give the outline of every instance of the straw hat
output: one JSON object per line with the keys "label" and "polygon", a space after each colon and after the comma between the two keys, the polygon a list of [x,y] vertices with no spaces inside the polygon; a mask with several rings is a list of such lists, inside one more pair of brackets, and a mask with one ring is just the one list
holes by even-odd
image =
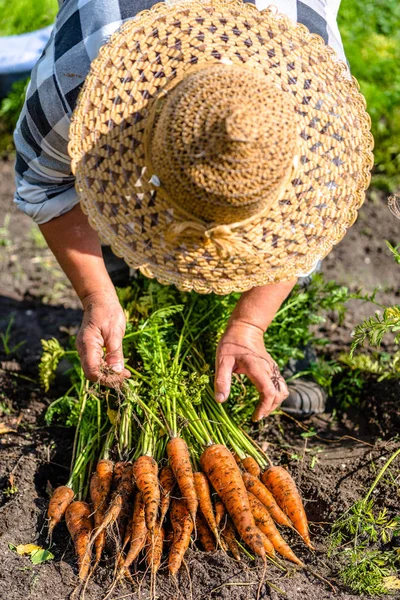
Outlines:
{"label": "straw hat", "polygon": [[159,4],[123,25],[102,48],[92,66],[74,112],[69,148],[82,206],[99,235],[127,263],[163,283],[175,283],[180,289],[222,293],[243,291],[254,286],[290,279],[308,271],[336,245],[354,222],[368,186],[373,163],[370,121],[356,81],[350,78],[347,67],[320,38],[272,9],[259,11],[254,5],[237,0],[184,0],[173,5]]}

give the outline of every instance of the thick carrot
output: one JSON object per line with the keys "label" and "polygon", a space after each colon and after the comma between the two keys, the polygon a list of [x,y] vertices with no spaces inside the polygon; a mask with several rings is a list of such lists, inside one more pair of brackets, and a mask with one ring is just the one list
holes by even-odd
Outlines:
{"label": "thick carrot", "polygon": [[184,499],[173,499],[171,505],[170,517],[174,535],[170,550],[168,569],[173,576],[175,577],[182,563],[186,551],[189,546],[190,541],[190,537],[194,527],[193,520],[183,500]]}
{"label": "thick carrot", "polygon": [[265,535],[278,553],[282,555],[285,558],[303,567],[303,564],[297,557],[282,537],[279,532],[270,514],[264,505],[250,492],[248,492],[251,510],[256,524]]}
{"label": "thick carrot", "polygon": [[126,467],[129,463],[128,463],[124,461],[120,461],[115,463],[113,473],[112,487],[112,491],[116,491],[116,489],[117,489],[123,473]]}
{"label": "thick carrot", "polygon": [[[90,496],[92,504],[94,516],[94,525],[96,530],[100,526],[107,511],[113,476],[113,470],[114,466],[112,461],[104,459],[98,462],[95,473],[93,475],[90,482]],[[95,545],[95,563],[98,564],[105,546],[106,540],[105,530],[96,538]]]}
{"label": "thick carrot", "polygon": [[235,529],[232,522],[230,518],[228,517],[224,526],[221,532],[222,537],[233,556],[235,560],[240,561],[241,559],[239,547],[237,542],[236,537]]}
{"label": "thick carrot", "polygon": [[292,524],[277,503],[273,495],[258,478],[248,472],[244,472],[242,476],[247,490],[254,494],[258,499],[268,510],[275,521],[282,526],[292,527]]}
{"label": "thick carrot", "polygon": [[245,470],[246,471],[250,473],[256,477],[260,477],[261,473],[261,470],[258,464],[254,458],[250,456],[245,457],[241,462]]}
{"label": "thick carrot", "polygon": [[79,577],[82,582],[88,577],[90,568],[91,556],[90,537],[93,529],[93,525],[91,517],[91,508],[86,502],[76,501],[69,505],[65,513],[67,527],[73,541],[78,559],[79,571]]}
{"label": "thick carrot", "polygon": [[219,536],[218,529],[214,514],[211,497],[210,487],[206,476],[201,472],[196,472],[193,474],[194,478],[195,486],[200,510],[217,541],[219,540]]}
{"label": "thick carrot", "polygon": [[155,575],[159,568],[161,563],[163,550],[163,546],[165,534],[163,527],[158,523],[156,523],[153,533],[147,532],[147,550],[145,558],[147,564],[150,569],[152,574]]}
{"label": "thick carrot", "polygon": [[116,521],[121,513],[129,503],[130,497],[133,491],[132,466],[130,463],[126,463],[124,470],[120,479],[119,480],[117,488],[113,494],[107,511],[101,523],[95,531],[91,541],[91,544],[95,543],[96,539],[112,524]]}
{"label": "thick carrot", "polygon": [[206,552],[211,552],[215,551],[216,547],[215,539],[211,530],[205,518],[202,513],[198,510],[196,517],[196,528],[199,540],[201,545]]}
{"label": "thick carrot", "polygon": [[202,454],[200,460],[202,468],[205,473],[223,502],[233,521],[235,526],[245,543],[258,555],[265,561],[265,552],[262,538],[256,526],[251,512],[246,489],[238,466],[233,456],[225,446],[216,444],[207,447]]}
{"label": "thick carrot", "polygon": [[159,481],[161,492],[160,515],[160,523],[162,524],[168,511],[170,505],[171,497],[176,481],[173,473],[171,467],[165,466],[160,470]]}
{"label": "thick carrot", "polygon": [[130,531],[130,547],[125,559],[123,566],[124,568],[128,568],[137,557],[145,544],[148,530],[147,529],[145,515],[145,505],[142,493],[138,492],[135,497],[132,521]]}
{"label": "thick carrot", "polygon": [[149,531],[153,531],[155,526],[160,502],[160,490],[158,478],[158,466],[156,461],[151,456],[141,455],[135,462],[133,466],[134,479],[139,490],[142,493],[145,504],[145,508],[146,524]]}
{"label": "thick carrot", "polygon": [[181,437],[175,437],[169,441],[166,448],[172,470],[185,503],[194,523],[196,518],[198,503],[195,486],[189,451],[186,443]]}
{"label": "thick carrot", "polygon": [[64,515],[66,510],[68,506],[72,501],[74,497],[74,491],[70,487],[66,486],[59,486],[54,491],[48,506],[47,515],[49,519],[49,536],[51,537],[55,527],[61,520]]}
{"label": "thick carrot", "polygon": [[310,539],[308,527],[308,522],[301,497],[298,491],[295,483],[288,471],[282,467],[278,466],[271,466],[261,476],[262,481],[274,496],[278,504],[290,519],[294,526],[310,549],[314,549]]}
{"label": "thick carrot", "polygon": [[219,497],[217,497],[214,502],[215,510],[215,518],[217,526],[219,527],[222,520],[226,513],[225,507]]}

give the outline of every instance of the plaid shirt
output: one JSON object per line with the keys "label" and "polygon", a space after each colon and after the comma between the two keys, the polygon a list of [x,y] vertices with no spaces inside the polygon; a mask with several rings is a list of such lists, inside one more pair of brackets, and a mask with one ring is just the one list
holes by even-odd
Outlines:
{"label": "plaid shirt", "polygon": [[[17,151],[16,168],[16,191],[14,200],[19,208],[40,225],[65,213],[80,201],[74,186],[75,180],[71,172],[67,146],[69,135],[70,119],[75,107],[80,89],[99,50],[113,32],[127,20],[156,3],[151,0],[64,0],[59,11],[50,39],[33,71],[25,102],[14,136]],[[342,44],[336,21],[340,0],[256,0],[255,3],[260,10],[272,4],[295,21],[305,24],[311,32],[319,34],[327,43],[335,49],[341,59],[345,60]],[[171,2],[180,0],[164,0]]]}

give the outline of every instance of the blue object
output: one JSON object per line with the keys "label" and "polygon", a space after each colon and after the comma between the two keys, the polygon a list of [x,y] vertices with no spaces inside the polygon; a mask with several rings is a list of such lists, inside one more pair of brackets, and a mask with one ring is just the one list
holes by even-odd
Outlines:
{"label": "blue object", "polygon": [[49,26],[45,28],[24,34],[2,37],[0,37],[0,98],[5,97],[10,90],[13,83],[29,76],[34,66],[40,57],[50,37],[53,26]]}

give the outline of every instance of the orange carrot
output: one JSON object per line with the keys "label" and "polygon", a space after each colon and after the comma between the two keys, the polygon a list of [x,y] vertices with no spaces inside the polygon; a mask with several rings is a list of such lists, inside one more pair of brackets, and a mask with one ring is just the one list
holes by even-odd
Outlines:
{"label": "orange carrot", "polygon": [[309,536],[308,523],[302,500],[295,483],[288,471],[282,467],[278,466],[271,466],[261,476],[262,481],[274,496],[278,504],[290,519],[294,526],[310,549],[314,549]]}
{"label": "orange carrot", "polygon": [[123,564],[123,569],[128,568],[137,557],[144,546],[146,541],[147,531],[145,516],[145,505],[142,493],[138,492],[135,497],[133,513],[130,531],[130,547]]}
{"label": "orange carrot", "polygon": [[303,563],[296,556],[280,534],[271,516],[265,506],[250,492],[248,492],[251,510],[256,524],[265,535],[278,553],[287,559],[303,567]]}
{"label": "orange carrot", "polygon": [[228,517],[224,526],[221,532],[222,537],[232,554],[236,561],[240,561],[241,559],[239,547],[236,538],[235,530],[232,522],[230,518]]}
{"label": "orange carrot", "polygon": [[65,513],[68,506],[72,501],[74,497],[74,491],[70,487],[66,486],[58,486],[54,491],[48,507],[47,515],[49,519],[49,533],[50,539],[56,525],[60,522]]}
{"label": "orange carrot", "polygon": [[199,505],[199,508],[214,536],[217,541],[219,540],[219,536],[218,529],[214,514],[211,497],[210,487],[206,476],[201,472],[196,472],[192,475],[194,476],[195,487]]}
{"label": "orange carrot", "polygon": [[254,494],[258,499],[268,510],[275,521],[282,526],[292,527],[292,525],[288,518],[279,506],[271,493],[258,478],[248,472],[244,472],[242,476],[247,490]]}
{"label": "orange carrot", "polygon": [[[110,491],[111,489],[113,474],[113,462],[109,460],[103,459],[98,462],[95,473],[93,475],[90,482],[90,496],[92,504],[94,516],[94,525],[96,530],[100,526],[107,511]],[[99,563],[106,541],[105,530],[96,538],[95,545],[95,565]]]}
{"label": "orange carrot", "polygon": [[91,540],[91,544],[95,543],[96,539],[112,524],[116,521],[121,513],[128,504],[133,491],[132,466],[130,463],[126,463],[124,470],[120,479],[119,480],[117,488],[113,494],[108,508],[101,523],[95,532]]}
{"label": "orange carrot", "polygon": [[113,473],[112,487],[112,491],[116,491],[116,489],[117,489],[123,473],[126,467],[129,463],[128,463],[124,461],[120,461],[115,463]]}
{"label": "orange carrot", "polygon": [[170,517],[172,526],[174,532],[174,536],[169,555],[169,560],[168,569],[173,576],[175,577],[182,563],[186,551],[189,546],[191,533],[192,533],[194,525],[190,514],[183,499],[173,499],[171,505]]}
{"label": "orange carrot", "polygon": [[261,471],[261,470],[258,464],[254,458],[250,456],[245,457],[241,462],[245,470],[246,471],[250,473],[256,477],[260,477]]}
{"label": "orange carrot", "polygon": [[160,470],[159,481],[161,492],[160,517],[160,523],[162,524],[168,511],[170,505],[171,497],[174,487],[176,483],[172,470],[169,466],[165,466]]}
{"label": "orange carrot", "polygon": [[161,564],[165,534],[163,527],[158,523],[156,523],[153,533],[147,532],[147,550],[145,558],[146,562],[152,573],[154,576],[157,572]]}
{"label": "orange carrot", "polygon": [[203,547],[204,551],[209,552],[215,551],[216,547],[215,539],[210,528],[209,527],[205,518],[202,513],[198,510],[196,517],[196,528],[201,546]]}
{"label": "orange carrot", "polygon": [[135,462],[133,466],[134,478],[139,491],[142,493],[145,504],[145,508],[146,524],[149,531],[153,531],[156,522],[160,500],[160,491],[158,477],[158,466],[153,457],[145,455],[141,455]]}
{"label": "orange carrot", "polygon": [[200,460],[202,468],[205,473],[223,502],[233,521],[235,526],[245,543],[258,555],[265,561],[265,552],[262,538],[256,526],[251,512],[246,489],[238,466],[233,456],[225,446],[216,444],[207,447],[202,454]]}
{"label": "orange carrot", "polygon": [[82,582],[88,577],[90,568],[91,557],[90,536],[93,529],[93,525],[91,517],[91,508],[86,502],[76,501],[69,505],[65,513],[67,527],[73,541],[78,559],[79,571],[79,578]]}
{"label": "orange carrot", "polygon": [[175,437],[169,441],[166,448],[172,470],[185,503],[194,523],[196,518],[198,503],[195,486],[189,451],[186,443],[181,437]]}
{"label": "orange carrot", "polygon": [[215,518],[217,526],[219,527],[222,520],[226,513],[224,504],[223,504],[221,500],[217,497],[214,502],[215,510]]}

